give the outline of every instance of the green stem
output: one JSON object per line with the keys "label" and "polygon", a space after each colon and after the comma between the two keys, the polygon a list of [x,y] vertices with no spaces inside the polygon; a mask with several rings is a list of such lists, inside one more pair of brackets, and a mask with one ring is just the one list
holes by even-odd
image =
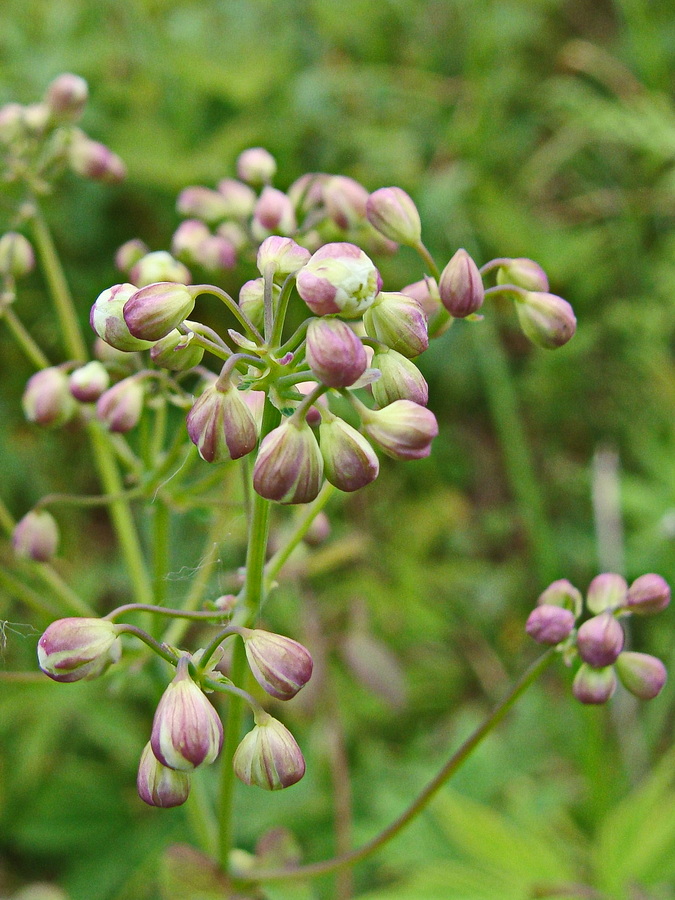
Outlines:
{"label": "green stem", "polygon": [[295,276],[288,276],[284,282],[277,304],[277,308],[274,317],[274,322],[271,336],[270,345],[272,347],[276,346],[281,340],[289,301],[295,280]]}
{"label": "green stem", "polygon": [[159,499],[156,499],[152,507],[153,544],[152,552],[153,585],[154,599],[159,604],[165,603],[167,592],[167,584],[166,575],[169,570],[170,548],[170,530],[171,516],[168,506]]}
{"label": "green stem", "polygon": [[55,618],[59,616],[59,610],[34,589],[25,584],[8,571],[0,567],[0,585],[6,590],[8,594],[16,598],[35,611],[46,616]]}
{"label": "green stem", "polygon": [[427,265],[429,267],[429,271],[432,276],[438,280],[440,276],[440,271],[431,254],[423,243],[421,242],[414,248]]}
{"label": "green stem", "polygon": [[129,634],[135,636],[149,647],[158,655],[173,666],[176,666],[178,658],[162,645],[156,641],[146,632],[140,628],[126,623],[121,623],[116,626],[119,634]]}
{"label": "green stem", "polygon": [[2,314],[12,335],[24,354],[37,370],[46,368],[50,366],[49,360],[10,307],[6,307]]}
{"label": "green stem", "polygon": [[[230,854],[234,843],[234,795],[236,783],[233,766],[233,759],[240,740],[245,705],[243,699],[236,695],[231,695],[229,699],[225,736],[221,759],[220,805],[219,812],[219,857],[221,868],[226,872],[228,871]],[[233,647],[231,670],[231,678],[240,682],[246,675],[246,655],[243,641],[236,641]]]}

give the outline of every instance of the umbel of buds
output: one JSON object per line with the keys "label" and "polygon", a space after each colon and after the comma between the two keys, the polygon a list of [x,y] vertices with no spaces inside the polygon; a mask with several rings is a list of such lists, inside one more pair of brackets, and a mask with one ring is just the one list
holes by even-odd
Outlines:
{"label": "umbel of buds", "polygon": [[53,517],[46,509],[30,510],[17,524],[12,535],[12,544],[15,552],[18,556],[40,562],[47,562],[55,556],[58,545],[59,536],[57,524]]}
{"label": "umbel of buds", "polygon": [[252,731],[247,734],[238,747],[233,760],[234,772],[247,785],[255,785],[267,790],[279,790],[297,783],[305,774],[305,762],[301,751],[293,736],[283,724],[260,710],[256,715],[256,724]]}
{"label": "umbel of buds", "polygon": [[152,750],[151,743],[148,741],[141,756],[137,778],[137,787],[138,793],[142,800],[149,805],[161,808],[169,808],[181,805],[187,800],[190,788],[190,776],[188,772],[175,770],[165,766],[157,760]]}
{"label": "umbel of buds", "polygon": [[290,638],[258,629],[238,628],[238,632],[244,640],[247,659],[253,675],[262,688],[269,694],[281,700],[290,700],[308,682],[312,674],[313,662],[310,653],[304,646]]}
{"label": "umbel of buds", "polygon": [[102,674],[110,664],[118,660],[121,650],[118,638],[118,626],[106,619],[86,618],[65,618],[52,623],[40,638],[37,649],[39,665],[43,672],[55,681],[67,683],[85,679],[89,680]]}

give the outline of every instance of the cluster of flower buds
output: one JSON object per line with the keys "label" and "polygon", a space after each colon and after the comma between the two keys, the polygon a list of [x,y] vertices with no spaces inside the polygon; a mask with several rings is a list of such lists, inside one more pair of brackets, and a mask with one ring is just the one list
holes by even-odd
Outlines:
{"label": "cluster of flower buds", "polygon": [[617,678],[630,693],[643,700],[655,698],[664,686],[667,675],[665,667],[659,659],[650,655],[625,649],[625,633],[620,620],[629,615],[652,615],[667,607],[670,601],[670,588],[662,577],[651,573],[640,576],[629,586],[621,575],[605,572],[594,578],[587,591],[585,605],[590,617],[576,625],[584,610],[582,594],[567,580],[554,581],[540,596],[537,605],[527,620],[526,631],[538,643],[556,647],[570,666],[575,660],[580,662],[573,683],[573,695],[584,704],[600,704],[609,701],[617,686]]}

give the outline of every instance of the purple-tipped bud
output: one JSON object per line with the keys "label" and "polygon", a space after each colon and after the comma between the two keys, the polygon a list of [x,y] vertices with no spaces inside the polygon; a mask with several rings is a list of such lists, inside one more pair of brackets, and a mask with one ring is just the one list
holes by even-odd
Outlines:
{"label": "purple-tipped bud", "polygon": [[369,196],[366,207],[366,215],[371,224],[387,238],[401,244],[414,247],[418,246],[421,240],[421,220],[415,204],[410,196],[399,187],[387,187],[375,191]]}
{"label": "purple-tipped bud", "polygon": [[19,557],[41,562],[48,562],[56,555],[59,539],[58,526],[52,515],[47,510],[31,510],[16,525],[12,534],[12,543],[14,551]]}
{"label": "purple-tipped bud", "polygon": [[358,490],[375,480],[379,473],[379,462],[375,452],[367,440],[358,431],[338,417],[322,422],[319,429],[320,447],[324,463],[324,473],[328,481],[340,490],[347,492]]}
{"label": "purple-tipped bud", "polygon": [[627,592],[626,603],[627,608],[635,614],[648,615],[654,614],[666,608],[670,602],[671,593],[668,583],[660,576],[653,573],[648,573],[637,578],[631,585]]}
{"label": "purple-tipped bud", "polygon": [[442,306],[436,280],[428,276],[423,279],[408,285],[401,289],[401,293],[414,299],[418,302],[424,311],[428,319],[432,316],[439,312]]}
{"label": "purple-tipped bud", "polygon": [[240,633],[244,639],[247,658],[252,672],[256,680],[267,693],[281,700],[290,700],[308,682],[312,674],[313,662],[309,651],[301,644],[287,637],[257,629],[241,629]]}
{"label": "purple-tipped bud", "polygon": [[367,356],[362,342],[349,325],[341,320],[332,318],[312,319],[308,327],[306,356],[308,364],[317,381],[330,387],[338,388],[351,386],[360,378],[367,366]]}
{"label": "purple-tipped bud", "polygon": [[236,163],[237,176],[243,181],[249,184],[256,185],[268,184],[275,175],[277,166],[274,158],[265,148],[258,147],[245,150],[238,157]]}
{"label": "purple-tipped bud", "polygon": [[353,179],[345,176],[333,176],[326,179],[321,187],[321,196],[328,215],[338,227],[344,230],[355,228],[366,219],[366,207],[369,195],[365,187]]}
{"label": "purple-tipped bud", "polygon": [[612,666],[600,669],[594,668],[584,662],[577,672],[573,682],[572,690],[576,699],[585,704],[602,704],[608,701],[615,692],[617,684],[616,675]]}
{"label": "purple-tipped bud", "polygon": [[209,272],[216,273],[231,269],[236,265],[236,251],[234,245],[227,239],[221,235],[215,234],[207,237],[195,247],[194,254],[195,262]]}
{"label": "purple-tipped bud", "polygon": [[663,663],[657,658],[647,654],[626,651],[621,653],[616,662],[616,671],[621,682],[627,690],[642,700],[647,700],[655,698],[663,688],[667,679],[667,671]]}
{"label": "purple-tipped bud", "polygon": [[363,319],[367,334],[394,350],[409,358],[416,357],[427,349],[429,341],[427,329],[427,318],[422,308],[418,302],[405,294],[392,292],[381,292],[366,312]]}
{"label": "purple-tipped bud", "polygon": [[[239,306],[246,314],[254,325],[259,328],[263,328],[264,318],[264,282],[262,278],[258,278],[247,281],[241,288],[239,294]],[[272,284],[272,294],[273,302],[276,303],[280,294],[281,286],[276,284]]]}
{"label": "purple-tipped bud", "polygon": [[126,175],[126,166],[120,157],[102,143],[92,140],[82,133],[78,131],[69,149],[69,160],[72,170],[79,176],[108,183],[117,183],[123,181]]}
{"label": "purple-tipped bud", "polygon": [[45,101],[55,119],[65,122],[74,122],[80,118],[86,105],[88,97],[88,85],[84,79],[74,74],[65,73],[58,76],[49,84],[45,94]]}
{"label": "purple-tipped bud", "polygon": [[301,750],[290,732],[282,723],[266,714],[257,716],[258,720],[253,730],[246,735],[238,747],[233,759],[234,772],[240,780],[249,785],[255,785],[267,790],[279,790],[297,783],[305,774],[305,763]]}
{"label": "purple-tipped bud", "polygon": [[165,336],[183,322],[193,309],[195,304],[194,292],[184,285],[170,282],[160,282],[143,287],[131,296],[123,306],[123,316],[130,333],[139,340],[156,341]]}
{"label": "purple-tipped bud", "polygon": [[545,272],[537,263],[530,259],[524,258],[512,258],[498,269],[496,278],[497,284],[512,284],[529,291],[540,292],[548,292],[549,288],[548,280]]}
{"label": "purple-tipped bud", "polygon": [[181,215],[202,220],[211,223],[221,222],[228,214],[228,208],[224,197],[220,192],[201,186],[191,186],[182,190],[177,199],[177,211]]}
{"label": "purple-tipped bud", "polygon": [[178,226],[172,237],[171,244],[171,252],[173,256],[191,264],[195,264],[197,249],[200,244],[211,236],[209,228],[201,221],[197,219],[187,219]]}
{"label": "purple-tipped bud", "polygon": [[115,265],[117,269],[127,275],[136,263],[150,252],[146,244],[141,239],[135,238],[127,241],[118,248],[115,255]]}
{"label": "purple-tipped bud", "polygon": [[317,547],[324,543],[330,535],[331,531],[331,527],[329,518],[324,512],[320,512],[313,520],[303,538],[303,540],[309,547]]}
{"label": "purple-tipped bud", "polygon": [[438,435],[438,426],[434,414],[426,408],[407,400],[398,400],[381,410],[362,411],[362,428],[366,435],[373,441],[388,455],[397,459],[407,460],[423,458],[430,454],[432,440]]}
{"label": "purple-tipped bud", "polygon": [[161,808],[172,808],[183,804],[187,799],[190,789],[190,776],[188,772],[175,770],[165,766],[157,760],[152,750],[151,743],[148,741],[141,756],[137,778],[137,788],[140,798],[150,806]]}
{"label": "purple-tipped bud", "polygon": [[208,462],[219,462],[243,457],[254,449],[258,440],[258,432],[254,414],[244,399],[244,395],[232,385],[220,385],[216,383],[205,390],[197,400],[188,414],[186,422],[189,438],[197,447],[202,458]]}
{"label": "purple-tipped bud", "polygon": [[75,399],[84,403],[96,402],[99,398],[109,387],[110,379],[108,372],[101,362],[94,360],[75,370],[71,374],[69,380],[70,392]]}
{"label": "purple-tipped bud", "polygon": [[253,479],[254,488],[259,495],[267,499],[287,504],[308,503],[315,499],[323,483],[323,460],[319,446],[311,428],[305,421],[297,422],[293,419],[289,419],[269,433],[261,443],[254,468]]}
{"label": "purple-tipped bud", "polygon": [[34,374],[28,381],[22,399],[22,407],[27,420],[36,424],[47,427],[58,427],[69,421],[77,411],[77,405],[69,390],[69,380],[67,374],[58,367],[49,367]]}
{"label": "purple-tipped bud", "polygon": [[29,241],[21,234],[17,232],[6,232],[0,239],[0,275],[15,278],[20,278],[31,272],[35,265],[35,257],[33,249]]}
{"label": "purple-tipped bud", "polygon": [[595,614],[601,613],[607,610],[613,610],[625,604],[628,587],[625,579],[620,575],[613,573],[602,573],[592,580],[587,590],[586,604],[589,611]]}
{"label": "purple-tipped bud", "polygon": [[288,196],[281,191],[270,186],[266,186],[257,201],[254,210],[254,222],[267,232],[277,232],[283,234],[288,234],[294,231],[297,225],[293,206]]}
{"label": "purple-tipped bud", "polygon": [[545,349],[555,349],[567,343],[576,331],[576,319],[571,305],[561,297],[545,292],[529,292],[516,298],[516,309],[521,327],[526,336],[535,344]]}
{"label": "purple-tipped bud", "polygon": [[90,324],[93,331],[106,343],[118,350],[125,351],[145,350],[151,346],[151,342],[139,339],[131,335],[123,315],[124,306],[130,297],[134,295],[138,290],[133,284],[126,283],[116,285],[102,292],[93,304],[90,314]]}
{"label": "purple-tipped bud", "polygon": [[161,282],[171,282],[186,285],[191,283],[191,275],[189,271],[182,263],[175,259],[166,251],[155,251],[146,255],[135,264],[130,273],[130,280],[139,288]]}
{"label": "purple-tipped bud", "polygon": [[111,432],[126,433],[135,427],[139,422],[143,408],[144,396],[144,390],[142,382],[136,376],[131,376],[119,382],[102,394],[96,404],[96,417],[106,425]]}
{"label": "purple-tipped bud", "polygon": [[346,317],[358,317],[371,306],[380,290],[382,282],[378,271],[367,255],[356,245],[348,243],[329,243],[318,249],[299,273],[296,286],[299,294],[315,315],[326,315],[340,313]]}
{"label": "purple-tipped bud", "polygon": [[230,178],[225,178],[218,182],[217,189],[224,199],[227,211],[226,214],[229,217],[242,220],[248,218],[252,214],[256,200],[256,195],[252,188],[238,180]]}
{"label": "purple-tipped bud", "polygon": [[[154,344],[150,351],[151,360],[158,366],[175,371],[186,371],[195,367],[201,362],[204,354],[204,348],[194,342],[192,333],[184,334],[175,329]],[[185,325],[199,327],[197,323],[192,323],[186,320]]]}
{"label": "purple-tipped bud", "polygon": [[526,633],[540,644],[553,646],[568,638],[574,628],[575,618],[573,612],[560,606],[554,605],[539,605],[531,612],[526,623]]}
{"label": "purple-tipped bud", "polygon": [[553,582],[542,592],[537,601],[538,605],[551,605],[563,607],[573,612],[575,619],[582,614],[583,606],[583,599],[580,591],[575,587],[566,579],[560,579]]}
{"label": "purple-tipped bud", "polygon": [[176,675],[164,692],[157,707],[153,721],[151,740],[152,751],[159,762],[168,767],[180,771],[190,771],[203,764],[207,765],[213,762],[220,752],[223,741],[223,727],[217,712],[199,687],[190,676],[187,655],[178,660]]}
{"label": "purple-tipped bud", "polygon": [[43,672],[55,681],[69,683],[84,679],[89,680],[99,676],[113,663],[119,660],[121,649],[118,639],[118,626],[106,619],[88,618],[65,618],[53,622],[39,639],[37,649],[39,665]]}
{"label": "purple-tipped bud", "polygon": [[405,399],[426,407],[428,400],[428,385],[422,374],[412,361],[394,350],[378,351],[374,354],[371,365],[380,371],[381,377],[372,383],[371,388],[373,397],[380,408],[385,407],[397,400]]}
{"label": "purple-tipped bud", "polygon": [[298,244],[290,238],[278,236],[270,236],[263,241],[258,250],[256,262],[258,270],[263,275],[270,270],[279,281],[283,281],[287,276],[296,274],[310,259],[310,254],[308,250]]}
{"label": "purple-tipped bud", "polygon": [[476,312],[482,306],[484,298],[484,288],[481,275],[477,266],[465,249],[459,249],[450,260],[442,272],[438,285],[440,299],[447,310],[456,318],[464,318]]}
{"label": "purple-tipped bud", "polygon": [[616,660],[623,648],[625,637],[621,625],[611,612],[606,611],[584,622],[578,629],[576,641],[579,654],[584,661],[594,668],[602,668],[612,665]]}

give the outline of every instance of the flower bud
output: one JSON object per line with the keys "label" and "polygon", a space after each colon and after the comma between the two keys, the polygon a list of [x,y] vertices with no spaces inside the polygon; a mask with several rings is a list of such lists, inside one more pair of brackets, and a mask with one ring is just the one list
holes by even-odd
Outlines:
{"label": "flower bud", "polygon": [[369,196],[366,207],[367,218],[373,226],[387,238],[403,245],[414,247],[418,246],[421,240],[421,222],[419,213],[411,197],[399,187],[389,187],[377,190]]}
{"label": "flower bud", "polygon": [[624,644],[624,633],[621,625],[611,612],[607,611],[597,615],[583,623],[578,629],[576,641],[579,654],[584,661],[594,668],[602,668],[612,665],[620,654]]}
{"label": "flower bud", "polygon": [[326,174],[309,172],[302,175],[291,184],[287,193],[297,211],[304,216],[321,208],[323,204],[323,190],[325,185],[334,177]]}
{"label": "flower bud", "polygon": [[582,614],[583,606],[583,599],[579,590],[575,587],[566,579],[560,579],[553,582],[542,592],[537,601],[538,605],[551,605],[563,607],[573,612],[575,619]]}
{"label": "flower bud", "polygon": [[516,309],[521,327],[526,336],[535,344],[545,349],[555,349],[567,343],[576,331],[576,319],[572,308],[568,302],[558,296],[544,292],[530,292],[516,298]]}
{"label": "flower bud", "polygon": [[138,289],[133,284],[125,283],[116,285],[102,292],[93,304],[90,314],[90,325],[94,332],[106,343],[118,350],[125,351],[132,351],[148,349],[152,343],[148,341],[139,339],[131,335],[123,315],[123,309],[128,299],[136,293]]}
{"label": "flower bud", "polygon": [[149,249],[143,241],[137,238],[134,238],[127,241],[120,246],[116,252],[115,257],[115,265],[118,270],[126,274],[130,272],[133,266],[141,259],[149,253]]}
{"label": "flower bud", "polygon": [[398,400],[381,410],[363,410],[361,414],[363,431],[372,440],[388,455],[394,458],[405,460],[424,458],[430,454],[432,439],[438,435],[438,426],[434,414],[426,408],[407,400]]}
{"label": "flower bud", "polygon": [[240,633],[244,640],[246,653],[250,668],[256,680],[267,693],[281,700],[290,700],[308,682],[312,674],[313,662],[309,651],[301,644],[287,637],[262,630],[241,628]]}
{"label": "flower bud", "polygon": [[256,264],[262,276],[271,269],[277,279],[282,282],[287,276],[296,274],[310,259],[310,254],[308,250],[298,244],[290,238],[278,236],[270,236],[263,241],[258,250]]}
{"label": "flower bud", "polygon": [[155,758],[150,741],[145,747],[141,756],[137,778],[137,788],[140,798],[149,805],[160,808],[169,808],[181,805],[187,800],[190,788],[190,776],[188,772],[175,770],[163,765]]}
{"label": "flower bud", "polygon": [[484,298],[484,288],[481,275],[477,266],[465,249],[459,249],[450,260],[441,274],[438,286],[441,301],[454,318],[463,318],[474,313],[482,306]]}
{"label": "flower bud", "polygon": [[0,239],[0,275],[15,278],[21,278],[33,270],[35,263],[35,256],[30,242],[21,234],[17,232],[6,232]]}
{"label": "flower bud", "polygon": [[236,252],[232,243],[221,235],[209,235],[194,248],[194,258],[196,263],[209,272],[220,272],[231,269],[236,265]]}
{"label": "flower bud", "polygon": [[422,374],[412,361],[405,356],[393,350],[379,350],[374,354],[371,365],[380,371],[381,377],[372,383],[371,388],[373,397],[380,408],[385,407],[397,400],[403,399],[411,401],[422,406],[426,406],[428,401],[428,385]]}
{"label": "flower bud", "polygon": [[327,243],[316,251],[298,275],[296,286],[299,294],[315,315],[340,314],[348,318],[358,317],[373,303],[380,290],[382,282],[378,271],[367,255],[353,243]]}
{"label": "flower bud", "polygon": [[70,393],[68,376],[63,370],[57,367],[49,367],[34,374],[28,381],[22,399],[22,407],[27,420],[36,424],[47,427],[58,427],[69,421],[77,411],[77,404]]}
{"label": "flower bud", "polygon": [[254,468],[253,477],[254,488],[259,495],[267,499],[287,504],[308,503],[316,498],[323,483],[323,461],[320,449],[310,426],[304,421],[297,422],[292,417],[270,432],[261,443]]}
{"label": "flower bud", "polygon": [[191,282],[191,275],[188,269],[181,263],[175,259],[167,251],[154,251],[146,255],[135,264],[130,273],[130,281],[139,288],[161,282],[171,282],[186,285]]}
{"label": "flower bud", "polygon": [[217,383],[205,389],[188,414],[186,422],[189,438],[197,447],[201,457],[208,462],[219,462],[243,457],[254,449],[258,440],[258,431],[253,413],[241,394],[233,384],[225,385]]}
{"label": "flower bud", "polygon": [[308,327],[306,351],[307,362],[316,380],[323,384],[335,388],[350,386],[360,378],[367,366],[367,356],[362,342],[349,325],[337,318],[312,319]]}
{"label": "flower bud", "polygon": [[213,762],[220,752],[223,741],[223,727],[217,712],[199,687],[190,676],[187,656],[182,656],[178,661],[176,675],[164,692],[157,707],[153,721],[151,740],[152,751],[159,762],[172,769],[180,771],[189,771],[203,764],[207,765]]}
{"label": "flower bud", "polygon": [[234,221],[228,220],[217,226],[216,233],[230,242],[234,248],[236,253],[248,247],[250,242],[249,237],[242,225]]}
{"label": "flower bud", "polygon": [[143,287],[131,296],[123,306],[123,316],[130,333],[139,340],[154,341],[162,338],[184,321],[193,309],[195,304],[194,292],[184,285],[170,282],[160,282]]}
{"label": "flower bud", "polygon": [[305,774],[305,763],[300,748],[292,735],[284,725],[267,714],[257,716],[258,720],[253,730],[246,735],[238,747],[233,759],[233,767],[238,778],[248,785],[255,785],[267,790],[279,790],[297,783]]}
{"label": "flower bud", "polygon": [[418,302],[424,311],[428,320],[432,316],[439,312],[442,306],[436,280],[428,276],[423,279],[408,285],[401,289],[401,293],[414,299]]}
{"label": "flower bud", "polygon": [[657,658],[647,654],[626,651],[621,653],[616,661],[616,671],[621,682],[626,689],[640,699],[645,700],[653,699],[660,693],[667,679],[667,671],[663,663]]}
{"label": "flower bud", "polygon": [[525,258],[513,258],[498,268],[496,278],[497,284],[513,284],[528,291],[541,292],[548,292],[549,286],[547,277],[543,269],[533,260]]}
{"label": "flower bud", "polygon": [[530,613],[526,625],[526,633],[540,644],[553,646],[566,639],[571,633],[574,627],[575,619],[573,612],[561,606],[544,604],[538,606]]}
{"label": "flower bud", "polygon": [[670,602],[670,589],[668,584],[660,575],[649,573],[639,577],[633,582],[628,590],[626,600],[626,606],[630,612],[642,615],[650,615],[659,612],[667,607]]}
{"label": "flower bud", "polygon": [[322,422],[319,429],[320,447],[323,458],[325,476],[329,482],[340,490],[347,492],[358,490],[375,480],[379,473],[379,463],[376,453],[366,439],[350,425],[338,417]]}
{"label": "flower bud", "polygon": [[311,547],[317,547],[324,543],[330,535],[331,531],[330,521],[327,515],[322,511],[313,519],[308,529],[303,538],[304,543]]}
{"label": "flower bud", "polygon": [[[239,294],[239,305],[242,310],[256,327],[262,328],[264,321],[264,282],[262,278],[258,278],[247,281],[241,288]],[[272,288],[272,294],[273,302],[276,303],[281,291],[281,286],[273,283]]]}
{"label": "flower bud", "polygon": [[106,619],[72,617],[61,619],[51,623],[39,640],[37,648],[38,662],[42,671],[55,681],[69,683],[84,679],[89,680],[99,676],[114,662],[118,661],[121,651],[118,635],[118,626]]}
{"label": "flower bud", "polygon": [[357,227],[366,217],[366,206],[369,194],[365,187],[353,179],[345,176],[331,176],[325,180],[321,187],[321,195],[328,215],[340,229],[347,230]]}
{"label": "flower bud", "polygon": [[174,257],[182,259],[191,264],[196,262],[197,249],[202,242],[211,236],[209,229],[200,219],[185,219],[178,227],[172,236],[171,245],[171,252]]}
{"label": "flower bud", "polygon": [[[194,342],[192,333],[184,334],[174,329],[154,344],[150,351],[151,360],[158,366],[175,371],[186,371],[198,365],[202,360],[204,353],[204,348]],[[185,325],[199,327],[196,323],[192,323],[186,320]]]}
{"label": "flower bud", "polygon": [[209,223],[216,223],[221,221],[228,215],[228,208],[224,197],[220,192],[201,186],[191,186],[182,190],[178,197],[176,206],[179,214],[188,217],[199,219]]}
{"label": "flower bud", "polygon": [[96,417],[105,424],[111,432],[126,433],[135,427],[139,422],[143,408],[144,396],[144,390],[142,382],[135,376],[130,376],[117,383],[102,394],[96,404]]}
{"label": "flower bud", "polygon": [[227,218],[246,219],[252,214],[256,200],[256,194],[249,186],[235,179],[229,178],[220,180],[217,186],[217,190],[222,196],[225,202]]}
{"label": "flower bud", "polygon": [[108,372],[101,362],[94,360],[75,370],[70,374],[69,385],[71,395],[77,400],[84,403],[96,402],[104,391],[109,387],[110,379]]}
{"label": "flower bud", "polygon": [[56,554],[59,538],[58,526],[52,515],[46,509],[30,510],[16,525],[12,534],[12,543],[14,551],[19,557],[41,562],[49,562]]}
{"label": "flower bud", "polygon": [[69,149],[69,160],[72,170],[80,176],[108,183],[117,183],[123,181],[126,175],[126,166],[120,157],[102,143],[90,139],[83,132],[77,132]]}
{"label": "flower bud", "polygon": [[88,85],[84,79],[71,73],[65,73],[56,77],[48,86],[45,96],[45,101],[55,119],[65,122],[74,122],[80,118],[85,108],[88,97]]}
{"label": "flower bud", "polygon": [[608,610],[613,610],[624,605],[627,593],[627,583],[622,576],[612,573],[602,573],[593,579],[588,588],[586,601],[587,607],[593,614],[598,614]]}
{"label": "flower bud", "polygon": [[236,163],[237,176],[243,181],[249,184],[256,185],[268,184],[274,176],[277,167],[274,157],[264,148],[257,147],[244,150],[238,157]]}
{"label": "flower bud", "polygon": [[389,292],[381,292],[364,314],[363,319],[367,334],[394,350],[409,358],[415,357],[427,349],[429,341],[427,330],[427,318],[419,303],[415,300],[401,293]]}
{"label": "flower bud", "polygon": [[257,201],[254,210],[254,222],[269,232],[278,232],[282,234],[287,234],[294,231],[297,226],[294,209],[290,199],[282,191],[266,185]]}
{"label": "flower bud", "polygon": [[617,683],[614,668],[610,666],[606,668],[598,669],[583,663],[577,672],[573,682],[572,690],[576,699],[585,704],[602,704],[608,701],[615,692]]}

